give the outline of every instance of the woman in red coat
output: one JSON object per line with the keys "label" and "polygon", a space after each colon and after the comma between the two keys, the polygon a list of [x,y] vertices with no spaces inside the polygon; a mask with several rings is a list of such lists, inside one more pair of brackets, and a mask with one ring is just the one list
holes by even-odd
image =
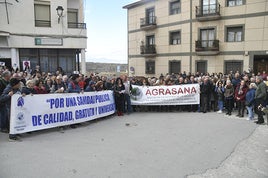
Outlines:
{"label": "woman in red coat", "polygon": [[237,116],[240,117],[244,117],[245,104],[246,94],[248,90],[248,89],[247,85],[246,85],[244,80],[241,80],[240,84],[236,87],[235,94],[235,99],[237,102],[238,112]]}
{"label": "woman in red coat", "polygon": [[35,92],[36,90],[36,94],[47,94],[48,93],[45,87],[44,86],[44,82],[41,80],[37,80],[35,85],[34,88]]}

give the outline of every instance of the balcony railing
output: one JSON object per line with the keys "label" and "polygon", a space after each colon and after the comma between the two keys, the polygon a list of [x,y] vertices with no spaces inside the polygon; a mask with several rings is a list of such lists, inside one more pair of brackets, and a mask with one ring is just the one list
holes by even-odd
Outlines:
{"label": "balcony railing", "polygon": [[68,28],[73,28],[86,29],[86,23],[78,23],[72,22],[68,22]]}
{"label": "balcony railing", "polygon": [[196,6],[196,16],[197,20],[201,21],[216,20],[220,18],[221,17],[220,14],[220,4],[218,3],[214,4],[200,6]]}
{"label": "balcony railing", "polygon": [[195,45],[196,49],[197,55],[215,55],[219,54],[219,40],[197,40]]}
{"label": "balcony railing", "polygon": [[148,17],[142,18],[140,20],[140,28],[145,30],[149,29],[156,28],[156,16],[152,16]]}
{"label": "balcony railing", "polygon": [[51,21],[39,20],[35,20],[35,26],[38,27],[51,27]]}
{"label": "balcony railing", "polygon": [[140,51],[141,55],[146,56],[155,56],[156,54],[156,49],[155,45],[141,45],[140,47]]}

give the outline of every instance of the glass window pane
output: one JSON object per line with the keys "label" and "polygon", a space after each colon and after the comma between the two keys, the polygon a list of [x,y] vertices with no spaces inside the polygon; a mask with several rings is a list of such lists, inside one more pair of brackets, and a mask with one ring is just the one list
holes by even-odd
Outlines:
{"label": "glass window pane", "polygon": [[242,41],[242,32],[237,32],[236,35],[236,41]]}
{"label": "glass window pane", "polygon": [[236,0],[236,5],[242,5],[243,4],[242,0]]}

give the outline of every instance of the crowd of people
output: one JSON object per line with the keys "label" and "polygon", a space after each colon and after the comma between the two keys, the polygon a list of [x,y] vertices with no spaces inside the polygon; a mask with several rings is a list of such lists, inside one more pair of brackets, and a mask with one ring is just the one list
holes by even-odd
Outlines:
{"label": "crowd of people", "polygon": [[[237,109],[237,117],[244,117],[247,113],[247,120],[254,120],[254,114],[258,114],[258,119],[255,123],[260,124],[264,123],[263,112],[261,111],[267,104],[267,99],[268,77],[265,71],[261,73],[255,74],[251,72],[244,72],[240,74],[239,72],[224,74],[223,73],[203,74],[198,72],[194,74],[184,72],[177,74],[162,74],[158,77],[129,77],[125,75],[109,77],[92,74],[85,76],[81,74],[76,74],[66,75],[63,70],[59,67],[55,73],[49,73],[41,72],[38,65],[35,70],[31,71],[16,72],[7,70],[1,70],[0,87],[0,124],[1,132],[9,133],[10,110],[11,98],[13,94],[18,93],[22,95],[57,93],[78,93],[107,90],[114,91],[116,109],[116,113],[119,117],[132,112],[141,110],[150,111],[166,111],[170,112],[175,111],[200,112],[204,113],[213,111],[220,114],[224,112],[229,116]],[[200,104],[192,105],[186,105],[166,106],[164,103],[160,106],[131,106],[131,93],[133,85],[146,86],[173,85],[184,85],[186,84],[200,84]],[[20,139],[16,135],[9,134],[9,138],[12,142]],[[77,125],[71,125],[72,129]]]}

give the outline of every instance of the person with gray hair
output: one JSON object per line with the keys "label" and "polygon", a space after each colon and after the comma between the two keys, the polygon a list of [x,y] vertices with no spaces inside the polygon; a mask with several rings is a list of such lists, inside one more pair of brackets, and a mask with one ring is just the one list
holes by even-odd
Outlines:
{"label": "person with gray hair", "polygon": [[[266,98],[266,94],[267,90],[266,89],[266,85],[263,81],[262,77],[258,76],[257,75],[256,80],[257,88],[255,94],[255,105],[256,103],[255,107],[257,107],[261,105],[264,106]],[[255,108],[255,111],[258,116],[258,122],[257,120],[256,124],[262,124],[264,123],[263,112],[257,108]]]}
{"label": "person with gray hair", "polygon": [[234,92],[234,88],[231,81],[229,80],[226,81],[224,96],[225,98],[225,106],[227,111],[226,115],[229,115],[230,116],[232,112],[233,108]]}
{"label": "person with gray hair", "polygon": [[248,119],[246,120],[253,120],[254,118],[254,111],[253,113],[254,101],[255,93],[257,86],[255,83],[251,83],[249,86],[249,89],[247,93],[246,94],[246,100],[245,104],[248,112]]}

